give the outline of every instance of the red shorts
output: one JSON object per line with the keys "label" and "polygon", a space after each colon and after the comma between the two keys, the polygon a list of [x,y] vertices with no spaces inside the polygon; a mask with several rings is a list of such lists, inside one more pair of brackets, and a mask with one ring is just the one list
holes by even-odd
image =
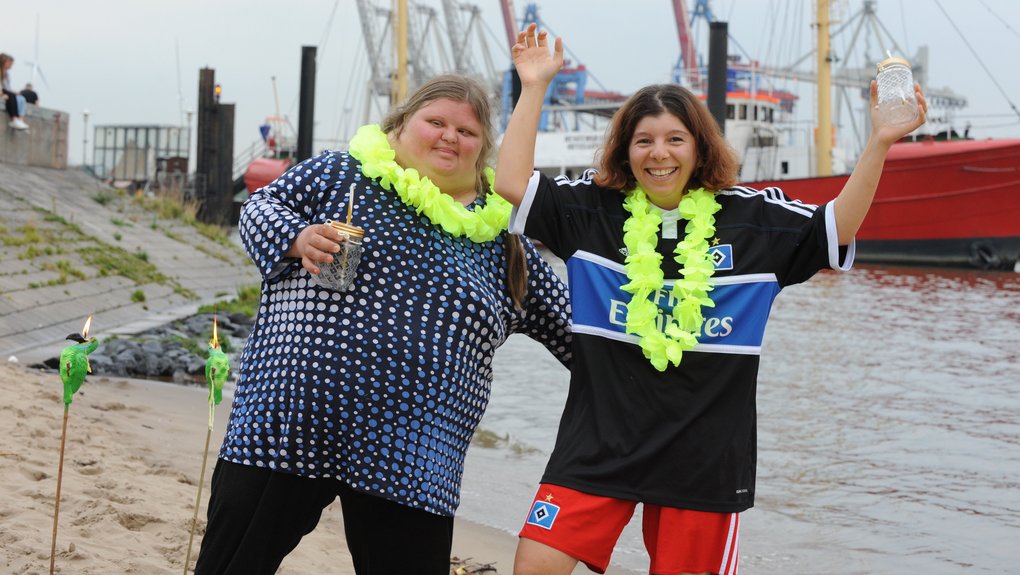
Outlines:
{"label": "red shorts", "polygon": [[[604,573],[609,564],[613,549],[622,531],[633,515],[637,502],[593,495],[551,484],[541,484],[520,537],[543,543],[576,558],[597,573]],[[665,575],[684,573],[715,573],[733,575],[737,574],[739,514],[703,512],[648,504],[643,504],[643,521],[642,528],[645,545],[650,557],[650,573]]]}

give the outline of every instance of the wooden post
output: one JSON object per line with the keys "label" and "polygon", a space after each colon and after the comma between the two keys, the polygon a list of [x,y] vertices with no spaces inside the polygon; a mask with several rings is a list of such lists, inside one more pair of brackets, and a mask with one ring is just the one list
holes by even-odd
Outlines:
{"label": "wooden post", "polygon": [[721,132],[725,133],[727,79],[728,67],[728,23],[717,21],[710,23],[707,106],[718,124]]}
{"label": "wooden post", "polygon": [[314,111],[315,82],[316,78],[316,46],[302,46],[300,95],[299,102],[299,116],[297,140],[297,161],[302,161],[309,158],[313,155]]}
{"label": "wooden post", "polygon": [[198,118],[196,160],[196,175],[200,181],[204,180],[204,193],[200,195],[199,219],[207,223],[223,224],[231,221],[233,205],[233,173],[234,104],[221,104],[217,95],[214,70],[204,67],[200,72],[198,102]]}

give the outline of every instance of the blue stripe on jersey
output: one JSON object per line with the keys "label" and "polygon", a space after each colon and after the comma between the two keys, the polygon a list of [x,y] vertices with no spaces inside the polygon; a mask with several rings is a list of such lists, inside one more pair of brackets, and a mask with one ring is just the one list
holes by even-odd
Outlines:
{"label": "blue stripe on jersey", "polygon": [[[705,319],[695,351],[760,355],[765,328],[771,305],[780,289],[775,274],[751,274],[747,275],[714,278],[715,287],[711,294],[716,307],[703,309]],[[574,333],[584,333],[637,344],[639,337],[625,333],[626,305],[632,296],[619,287],[629,282],[622,265],[588,252],[577,251],[567,262],[573,316],[572,327]],[[655,295],[656,303],[664,314],[669,314],[675,302],[670,293],[674,281],[666,280],[664,288]]]}

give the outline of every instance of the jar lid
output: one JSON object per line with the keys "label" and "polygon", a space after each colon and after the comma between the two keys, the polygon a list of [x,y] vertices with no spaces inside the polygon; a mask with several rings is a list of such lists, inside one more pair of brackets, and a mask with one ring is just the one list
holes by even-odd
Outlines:
{"label": "jar lid", "polygon": [[327,220],[326,224],[341,232],[357,238],[361,238],[364,237],[364,229],[360,227],[347,224],[339,221]]}
{"label": "jar lid", "polygon": [[886,68],[893,65],[901,65],[907,67],[908,69],[911,68],[910,62],[904,58],[896,57],[890,57],[882,61],[877,64],[877,70],[880,72]]}

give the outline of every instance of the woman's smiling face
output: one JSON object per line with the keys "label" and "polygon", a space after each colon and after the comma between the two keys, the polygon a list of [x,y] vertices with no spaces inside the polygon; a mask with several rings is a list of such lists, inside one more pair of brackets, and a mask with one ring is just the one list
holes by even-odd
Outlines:
{"label": "woman's smiling face", "polygon": [[694,138],[680,119],[666,111],[658,115],[643,117],[636,126],[628,148],[630,168],[639,185],[644,189],[651,202],[664,209],[673,209],[677,207],[698,164],[697,146]]}

